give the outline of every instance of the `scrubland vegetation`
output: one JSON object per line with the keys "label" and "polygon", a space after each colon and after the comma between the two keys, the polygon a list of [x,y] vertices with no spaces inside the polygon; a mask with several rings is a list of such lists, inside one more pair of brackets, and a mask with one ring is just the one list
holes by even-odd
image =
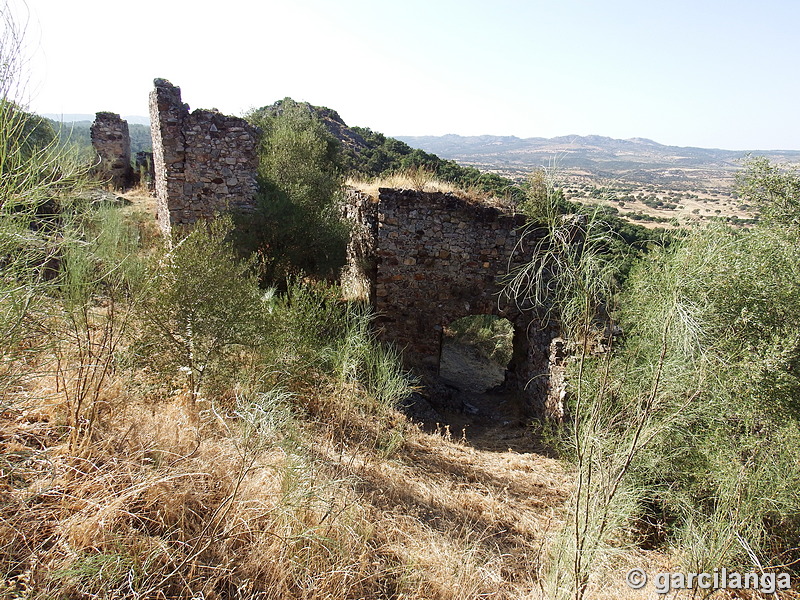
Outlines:
{"label": "scrubland vegetation", "polygon": [[[747,231],[712,223],[660,241],[589,208],[568,237],[563,214],[569,207],[546,172],[533,177],[518,208],[548,232],[536,261],[509,276],[509,286],[559,323],[569,351],[566,422],[529,424],[559,458],[488,448],[452,439],[446,429],[427,434],[396,409],[415,387],[394,350],[378,343],[371,332],[369,308],[345,302],[334,282],[348,231],[336,208],[348,168],[335,142],[311,114],[286,107],[282,114],[255,111],[250,117],[265,130],[261,167],[261,213],[247,226],[225,217],[177,234],[168,247],[138,207],[90,199],[88,167],[19,103],[18,31],[6,22],[0,128],[0,598],[576,598],[640,597],[624,586],[624,571],[634,565],[655,570],[797,572],[800,526],[800,176],[755,158],[739,178],[740,195],[761,210],[762,219]],[[494,320],[477,320],[455,334],[479,339],[486,355],[507,362],[507,335]],[[424,190],[432,173],[415,165],[402,176]]]}
{"label": "scrubland vegetation", "polygon": [[[498,458],[415,428],[393,407],[415,384],[400,368],[396,353],[373,340],[366,307],[344,303],[336,286],[325,282],[331,261],[305,238],[293,239],[271,230],[247,241],[232,236],[233,222],[226,218],[177,234],[168,247],[136,205],[94,200],[87,171],[54,136],[35,141],[27,132],[36,119],[13,102],[14,90],[6,86],[1,106],[2,164],[0,230],[2,249],[2,405],[0,409],[0,596],[10,598],[350,598],[413,597],[470,598],[531,583],[537,558],[526,553],[547,526],[539,506],[559,503],[564,473],[553,460],[502,453]],[[262,157],[262,187],[265,197],[284,204],[283,223],[297,237],[341,230],[330,210],[336,198],[319,192],[324,181],[338,182],[341,173],[326,163],[315,122],[287,115],[265,131],[284,154]],[[519,583],[503,583],[507,572],[514,572]]]}
{"label": "scrubland vegetation", "polygon": [[514,274],[511,287],[532,297],[558,321],[571,348],[569,422],[553,431],[555,444],[575,468],[575,489],[569,503],[567,523],[554,547],[547,585],[550,597],[582,597],[599,583],[598,574],[625,549],[668,548],[675,571],[708,572],[724,567],[760,571],[793,571],[798,560],[800,489],[797,406],[800,397],[797,269],[800,257],[798,175],[753,158],[739,178],[740,193],[762,208],[763,222],[748,231],[715,224],[693,228],[667,246],[652,245],[622,278],[615,233],[597,212],[589,214],[577,244],[567,234],[557,209],[560,196],[549,181],[538,215],[550,224],[548,237],[534,263]]}
{"label": "scrubland vegetation", "polygon": [[600,205],[609,213],[635,223],[672,228],[697,225],[703,222],[721,222],[736,226],[750,226],[758,222],[759,216],[745,198],[740,198],[734,189],[733,176],[727,181],[718,182],[717,187],[711,186],[703,189],[683,190],[677,184],[670,186],[613,180],[601,185],[584,177],[564,176],[559,188],[568,200],[591,205]]}

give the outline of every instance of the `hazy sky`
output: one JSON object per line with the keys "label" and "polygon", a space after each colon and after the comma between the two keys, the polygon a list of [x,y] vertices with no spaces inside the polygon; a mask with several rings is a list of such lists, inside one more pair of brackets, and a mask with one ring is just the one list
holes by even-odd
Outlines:
{"label": "hazy sky", "polygon": [[[407,0],[391,2],[360,0],[227,0],[218,2],[171,0],[29,0],[27,34],[31,76],[31,109],[49,113],[90,113],[103,110],[129,115],[147,115],[147,98],[154,77],[162,77],[181,87],[184,101],[194,108],[216,108],[234,115],[287,96],[336,109],[348,124],[366,126],[389,135],[491,134],[523,137],[596,134],[619,138],[646,137],[667,144],[735,149],[800,149],[800,0],[492,0]],[[23,14],[23,0],[8,0]]]}

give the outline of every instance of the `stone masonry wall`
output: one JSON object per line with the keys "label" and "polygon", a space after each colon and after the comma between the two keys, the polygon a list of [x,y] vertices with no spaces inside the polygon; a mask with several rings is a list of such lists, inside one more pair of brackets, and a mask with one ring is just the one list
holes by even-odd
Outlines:
{"label": "stone masonry wall", "polygon": [[456,319],[473,314],[494,314],[508,319],[514,326],[514,354],[506,379],[529,396],[531,409],[540,414],[558,415],[558,407],[552,407],[550,381],[551,344],[556,334],[551,327],[543,327],[536,311],[523,309],[516,300],[502,295],[503,281],[510,271],[530,260],[542,236],[529,230],[523,236],[524,216],[508,214],[495,207],[472,203],[451,194],[382,189],[377,200],[360,193],[351,194],[347,213],[358,225],[351,239],[348,266],[342,280],[350,296],[369,300],[375,308],[379,335],[402,349],[407,366],[438,369],[443,329]]}
{"label": "stone masonry wall", "polygon": [[150,114],[159,226],[167,236],[175,225],[190,225],[201,219],[208,219],[221,212],[231,210],[250,212],[254,208],[257,189],[258,145],[259,131],[241,118],[223,115],[217,111],[197,109],[190,113],[188,105],[182,102],[180,88],[163,79],[156,79],[150,97]]}
{"label": "stone masonry wall", "polygon": [[149,191],[153,192],[155,188],[155,182],[153,160],[153,153],[148,151],[138,151],[134,157],[134,177],[141,185],[146,186]]}
{"label": "stone masonry wall", "polygon": [[121,189],[129,186],[132,182],[132,173],[129,129],[126,121],[122,119],[119,114],[108,112],[98,112],[90,130],[92,144],[99,157],[99,163],[95,169],[96,174],[102,178],[109,181],[114,188]]}
{"label": "stone masonry wall", "polygon": [[343,215],[346,220],[355,226],[351,234],[351,238],[347,250],[347,262],[340,276],[342,286],[350,300],[360,300],[375,306],[376,281],[378,230],[378,211],[377,200],[368,195],[351,189],[348,193],[348,201],[343,204]]}

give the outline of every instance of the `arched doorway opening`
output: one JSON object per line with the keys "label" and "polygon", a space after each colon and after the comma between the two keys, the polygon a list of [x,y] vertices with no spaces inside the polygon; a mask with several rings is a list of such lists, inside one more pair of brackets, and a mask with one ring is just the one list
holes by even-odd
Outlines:
{"label": "arched doorway opening", "polygon": [[468,315],[449,323],[443,331],[439,371],[440,377],[454,387],[464,392],[485,393],[503,384],[506,379],[506,373],[512,360],[514,349],[514,327],[507,319],[491,314]]}

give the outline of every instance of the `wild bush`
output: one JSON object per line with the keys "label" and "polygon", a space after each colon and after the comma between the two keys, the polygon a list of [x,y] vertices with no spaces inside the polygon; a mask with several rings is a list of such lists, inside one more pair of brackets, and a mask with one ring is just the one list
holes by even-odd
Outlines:
{"label": "wild bush", "polygon": [[268,310],[250,262],[241,260],[229,239],[233,226],[231,218],[220,218],[207,223],[200,223],[188,234],[175,240],[171,249],[153,259],[148,292],[142,304],[143,329],[136,353],[167,382],[184,381],[195,400],[206,385],[222,385],[221,380],[234,381],[241,365],[239,353],[261,346]]}
{"label": "wild bush", "polygon": [[[693,566],[709,568],[751,561],[752,552],[766,565],[787,558],[780,554],[790,549],[798,531],[797,516],[800,512],[798,455],[792,442],[798,435],[797,399],[800,395],[797,374],[800,305],[796,274],[800,257],[796,236],[786,230],[764,226],[742,232],[715,226],[693,233],[675,250],[655,253],[634,273],[622,302],[623,325],[629,332],[624,351],[628,363],[646,364],[658,351],[672,357],[675,366],[665,373],[663,388],[675,397],[691,395],[691,402],[681,413],[669,435],[658,440],[648,461],[653,470],[640,481],[652,490],[648,509],[663,516],[662,526],[687,553]],[[679,300],[684,326],[681,344],[659,348],[647,341],[647,332],[664,320],[661,308],[671,297]]]}
{"label": "wild bush", "polygon": [[290,282],[287,293],[275,296],[273,308],[273,320],[274,328],[269,348],[273,349],[272,363],[287,379],[308,383],[320,380],[320,372],[329,375],[339,388],[361,386],[366,394],[365,403],[355,408],[371,413],[384,413],[409,393],[412,382],[408,375],[403,371],[399,353],[378,340],[372,330],[372,313],[367,307],[344,301],[338,286],[322,283],[303,283],[295,280]]}
{"label": "wild bush", "polygon": [[0,338],[3,342],[0,346],[0,407],[11,401],[6,393],[20,383],[21,365],[30,365],[35,355],[51,347],[51,341],[43,334],[46,329],[43,324],[51,312],[50,301],[64,248],[64,241],[59,220],[62,204],[67,202],[86,184],[88,167],[67,150],[59,146],[52,129],[40,118],[25,111],[24,58],[21,53],[25,31],[19,28],[10,16],[8,6],[0,7],[0,178]]}
{"label": "wild bush", "polygon": [[[512,293],[522,293],[558,321],[570,347],[568,421],[561,429],[561,452],[575,464],[576,488],[570,505],[568,523],[552,550],[546,585],[552,597],[582,598],[616,551],[631,545],[669,547],[691,572],[711,571],[716,567],[760,569],[793,561],[800,511],[797,400],[798,313],[798,241],[796,231],[778,226],[760,226],[748,231],[734,231],[719,225],[698,229],[638,259],[622,289],[614,289],[616,262],[606,249],[608,230],[590,217],[570,230],[562,219],[551,219],[538,257],[512,280]],[[625,333],[598,347],[594,342],[618,327]]]}
{"label": "wild bush", "polygon": [[98,415],[99,401],[107,380],[115,371],[118,351],[133,320],[133,313],[138,308],[145,282],[145,267],[139,256],[138,230],[123,219],[118,207],[76,200],[61,210],[59,271],[50,303],[50,314],[44,323],[52,344],[51,350],[56,358],[55,377],[65,402],[71,449],[76,452],[91,440]]}
{"label": "wild bush", "polygon": [[602,317],[611,312],[615,298],[616,264],[608,248],[615,234],[596,212],[584,217],[565,217],[560,209],[562,198],[554,187],[552,178],[542,178],[536,199],[537,231],[541,236],[532,261],[512,273],[506,292],[510,297],[524,300],[536,307],[545,324],[557,324],[574,355],[566,422],[558,433],[560,451],[574,463],[576,482],[568,507],[567,522],[552,546],[543,581],[546,597],[583,599],[593,577],[616,547],[630,542],[625,533],[634,514],[640,491],[632,488],[630,475],[637,456],[652,434],[654,427],[650,406],[652,393],[639,398],[632,404],[623,405],[613,393],[607,373],[593,352],[608,325]]}
{"label": "wild bush", "polygon": [[764,157],[750,156],[744,163],[744,169],[737,173],[736,181],[738,195],[746,201],[757,206],[764,217],[769,221],[790,225],[796,228],[800,223],[800,172],[772,163]]}
{"label": "wild bush", "polygon": [[254,111],[247,118],[263,131],[260,150],[258,209],[256,215],[247,215],[250,238],[246,243],[249,249],[258,251],[262,259],[263,281],[284,284],[287,278],[303,273],[325,278],[333,278],[344,264],[348,231],[339,211],[343,181],[338,142],[313,115],[301,105],[288,99],[283,101],[280,111],[272,111],[268,107]]}

